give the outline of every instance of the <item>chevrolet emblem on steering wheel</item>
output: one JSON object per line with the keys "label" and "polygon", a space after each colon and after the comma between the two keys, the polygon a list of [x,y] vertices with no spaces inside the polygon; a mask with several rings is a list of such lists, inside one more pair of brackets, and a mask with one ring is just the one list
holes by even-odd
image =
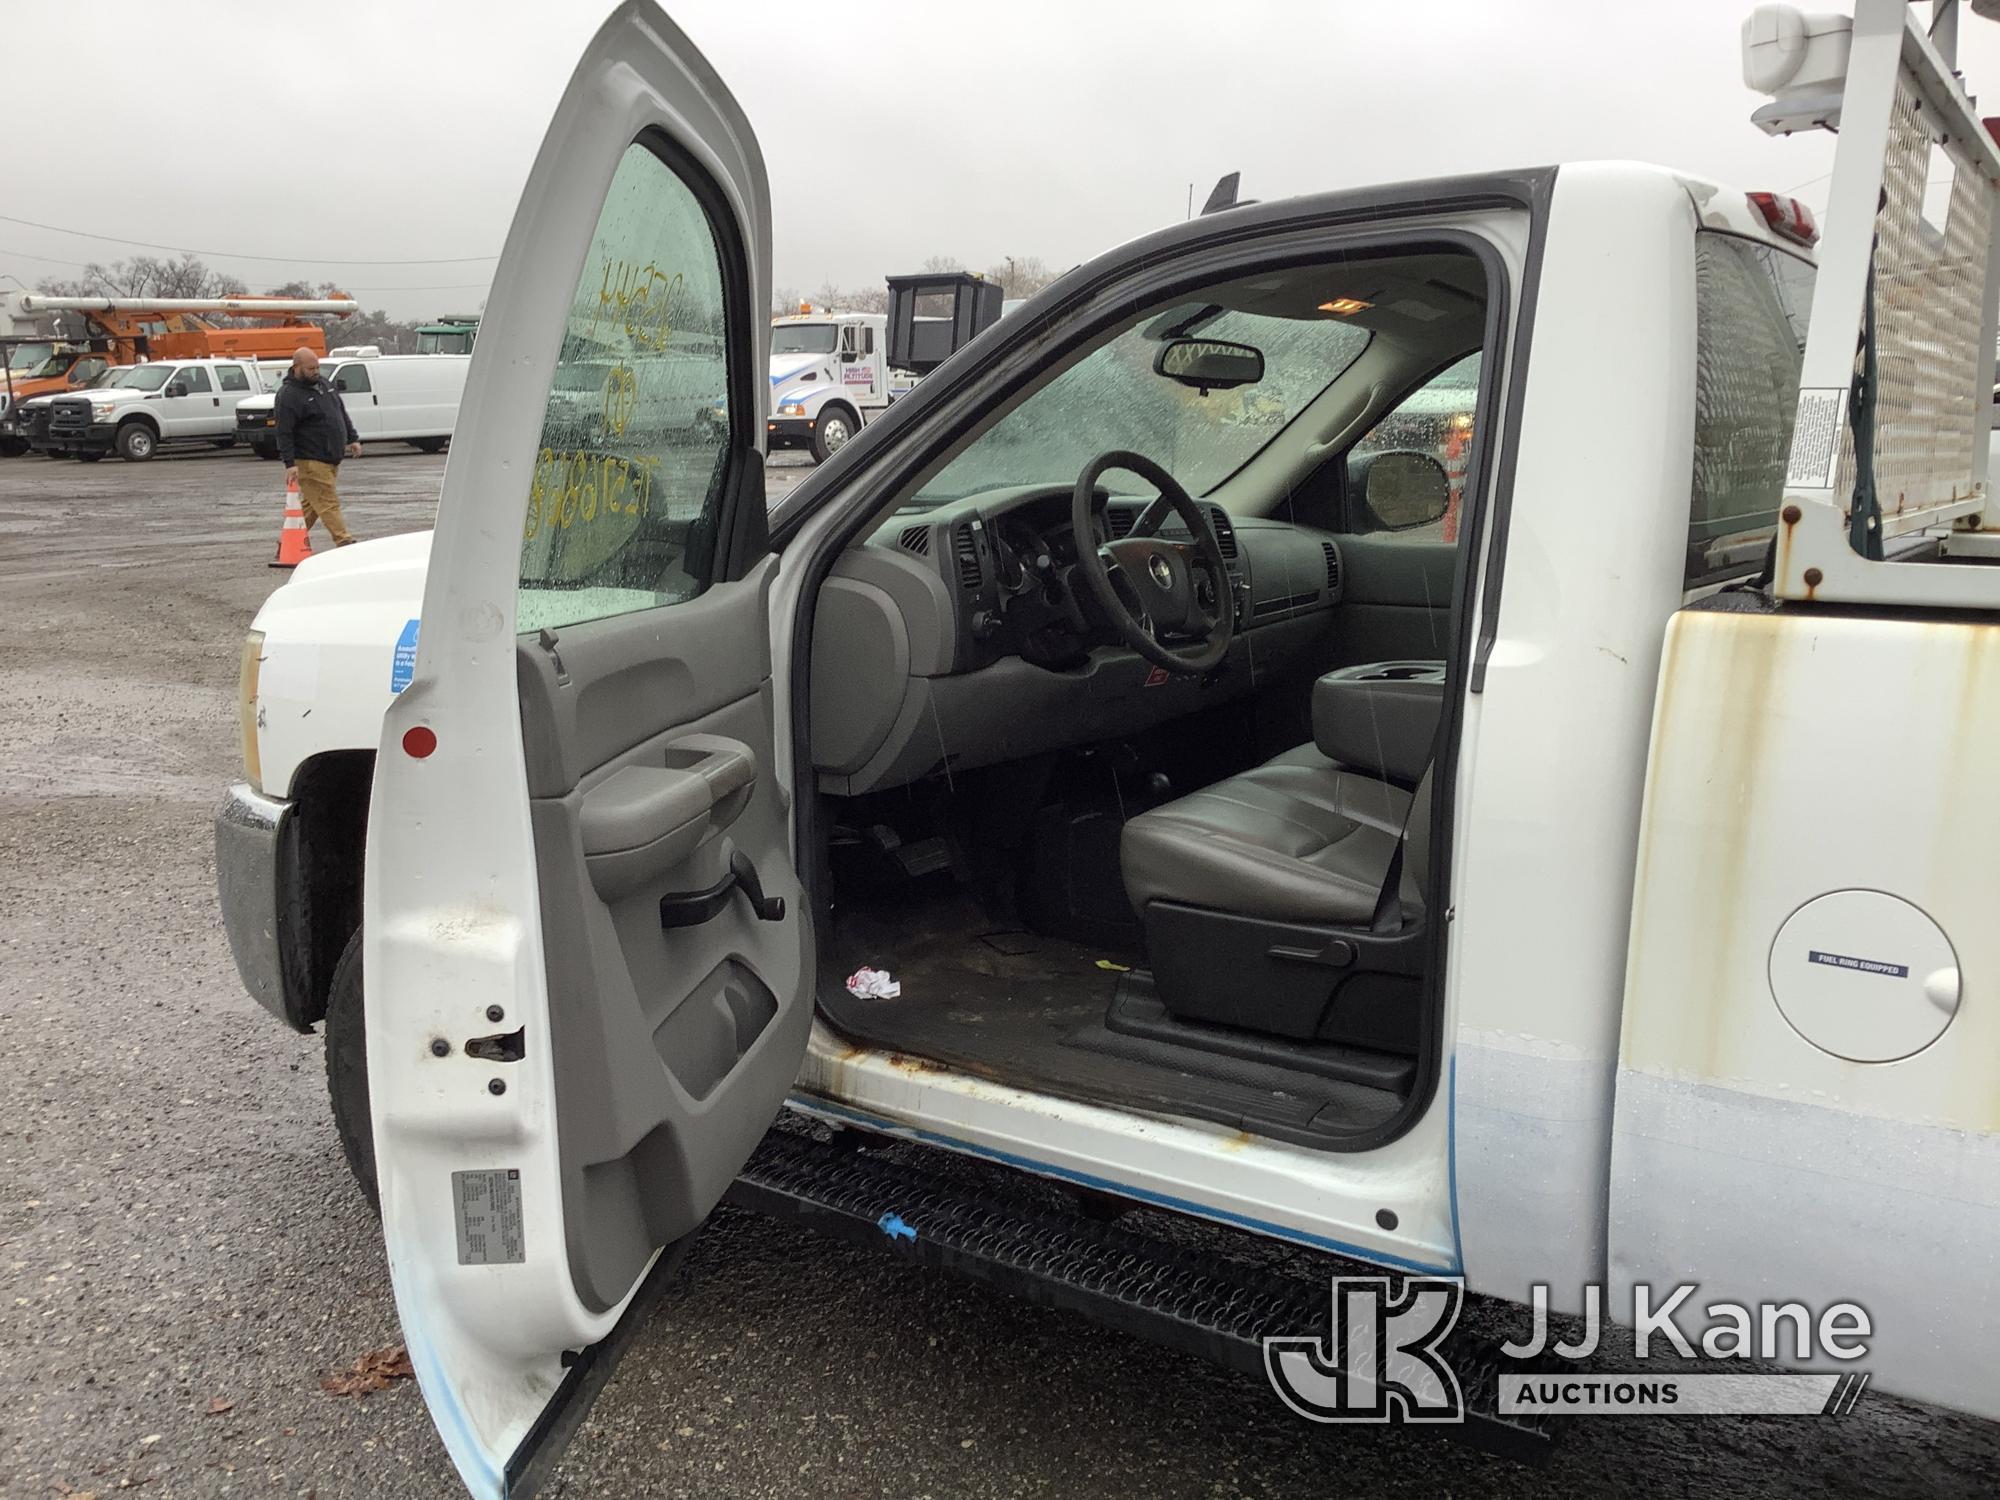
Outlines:
{"label": "chevrolet emblem on steering wheel", "polygon": [[1171,590],[1174,586],[1174,577],[1170,566],[1164,557],[1155,554],[1148,559],[1148,569],[1153,579],[1162,589]]}

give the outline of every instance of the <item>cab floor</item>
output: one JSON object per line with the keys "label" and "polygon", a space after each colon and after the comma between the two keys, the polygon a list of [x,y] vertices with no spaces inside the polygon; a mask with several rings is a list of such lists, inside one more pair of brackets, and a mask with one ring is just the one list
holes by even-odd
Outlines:
{"label": "cab floor", "polygon": [[[968,891],[935,879],[842,902],[825,943],[819,1008],[837,1028],[860,1042],[934,1059],[990,1078],[1081,1099],[1201,1118],[1254,1133],[1317,1145],[1382,1122],[1399,1108],[1402,1095],[1298,1070],[1184,1047],[1140,1043],[1109,1030],[1104,1017],[1122,978],[1141,960],[1127,952],[1108,953],[997,921]],[[896,999],[863,999],[846,990],[847,977],[863,966],[887,971],[902,987]]]}

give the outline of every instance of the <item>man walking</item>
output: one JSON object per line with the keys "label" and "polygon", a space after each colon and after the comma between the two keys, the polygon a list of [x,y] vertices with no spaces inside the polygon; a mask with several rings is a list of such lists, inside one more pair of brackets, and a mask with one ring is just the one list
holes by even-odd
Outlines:
{"label": "man walking", "polygon": [[337,469],[342,457],[359,457],[362,448],[341,396],[319,373],[319,358],[313,350],[303,347],[295,351],[289,373],[281,384],[274,403],[277,439],[288,482],[297,481],[306,528],[319,519],[337,546],[345,546],[357,540],[347,529],[342,518],[336,484]]}

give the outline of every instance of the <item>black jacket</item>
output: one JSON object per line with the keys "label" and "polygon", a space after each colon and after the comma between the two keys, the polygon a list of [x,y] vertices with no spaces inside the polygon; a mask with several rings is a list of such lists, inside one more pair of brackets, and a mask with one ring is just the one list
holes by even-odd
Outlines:
{"label": "black jacket", "polygon": [[346,444],[359,440],[340,395],[322,375],[309,381],[301,380],[296,373],[288,373],[276,394],[274,407],[279,455],[288,467],[302,458],[338,465],[343,457]]}

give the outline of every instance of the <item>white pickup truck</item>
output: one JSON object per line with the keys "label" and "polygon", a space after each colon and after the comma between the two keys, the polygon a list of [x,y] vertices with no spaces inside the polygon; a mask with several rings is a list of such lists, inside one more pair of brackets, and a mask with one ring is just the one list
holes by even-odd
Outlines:
{"label": "white pickup truck", "polygon": [[[2000,159],[1937,43],[1893,0],[1816,31],[1783,6],[1753,19],[1766,129],[1840,128],[1829,241],[1796,204],[1647,165],[1587,164],[1379,186],[1230,209],[1155,233],[1075,269],[888,410],[767,514],[769,196],[754,132],[721,82],[662,13],[634,0],[590,44],[553,119],[498,266],[432,535],[370,542],[303,564],[260,610],[242,657],[244,775],[217,815],[220,900],[246,987],[292,1027],[324,1025],[334,1112],[357,1175],[378,1200],[404,1335],[440,1433],[474,1495],[531,1492],[716,1202],[731,1197],[1261,1372],[1308,1418],[1442,1418],[1518,1434],[1534,1399],[1502,1349],[1476,1389],[1458,1348],[1426,1363],[1406,1320],[1439,1332],[1464,1291],[1637,1325],[1639,1361],[1701,1410],[1667,1343],[1799,1368],[1786,1409],[1842,1409],[1868,1374],[1883,1389],[2000,1416],[2000,1014],[1999,815],[1979,772],[2000,725],[2000,510],[1987,505],[1985,371],[1995,339],[1988,270]],[[1139,1204],[1405,1277],[1384,1364],[1385,1291],[1300,1276],[1105,1220]],[[566,367],[615,347],[683,350],[589,383],[630,405],[562,401]],[[988,1166],[983,1182],[839,1145],[886,1135]],[[1946,234],[1920,233],[1929,145],[1958,167]],[[1663,1399],[1625,1374],[1605,1402]]]}
{"label": "white pickup truck", "polygon": [[199,443],[226,449],[236,443],[236,407],[244,399],[271,388],[268,368],[248,359],[199,359],[156,362],[132,367],[115,386],[106,385],[51,400],[47,441],[50,451],[92,462],[113,453],[130,463],[149,460],[161,447]]}

